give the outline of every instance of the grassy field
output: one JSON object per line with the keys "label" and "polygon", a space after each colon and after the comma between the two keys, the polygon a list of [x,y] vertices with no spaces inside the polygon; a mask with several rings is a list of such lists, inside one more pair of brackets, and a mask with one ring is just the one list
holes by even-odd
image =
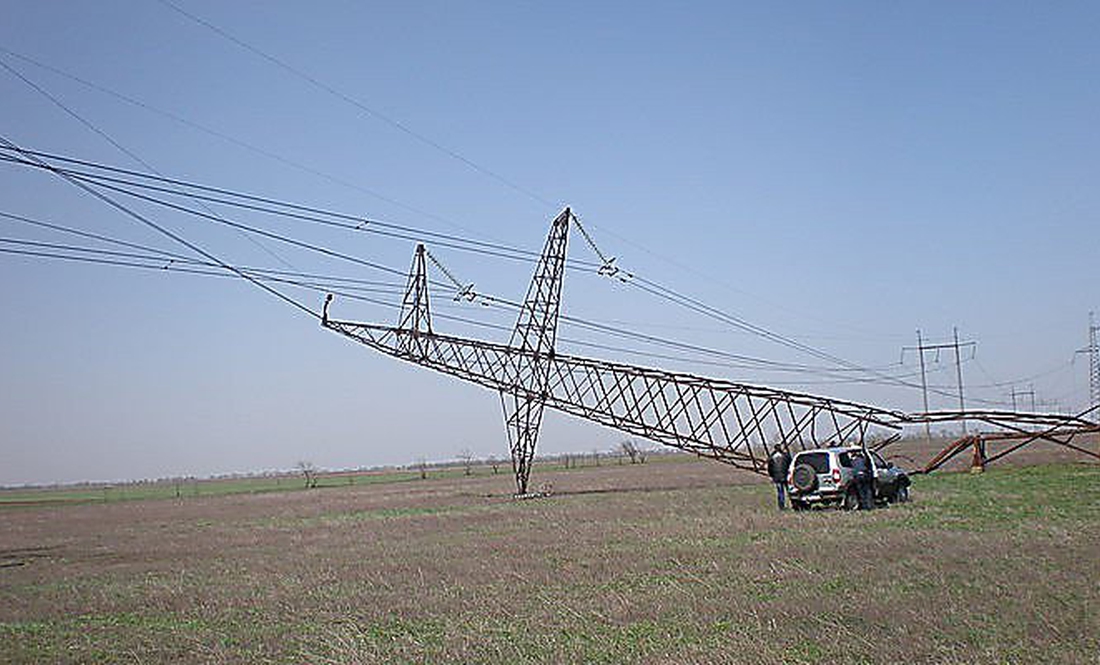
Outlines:
{"label": "grassy field", "polygon": [[[248,493],[283,492],[304,487],[304,476],[287,474],[267,477],[262,476],[212,479],[187,479],[179,482],[167,481],[152,481],[117,484],[104,484],[0,489],[0,506],[73,503],[88,503],[155,499],[188,498]],[[317,488],[420,480],[420,475],[417,471],[389,470],[379,471],[318,474]],[[463,473],[459,468],[432,469],[432,476],[454,476]]]}
{"label": "grassy field", "polygon": [[[169,480],[143,481],[117,484],[99,483],[79,485],[40,486],[0,488],[0,509],[5,507],[86,503],[107,503],[121,501],[156,499],[184,499],[200,497],[292,491],[305,488],[304,476],[299,473],[287,472],[279,475]],[[319,471],[315,478],[315,489],[415,481],[422,480],[420,469],[412,468],[388,468],[379,470],[347,471]],[[499,462],[495,472],[486,461],[471,462],[470,474],[460,463],[426,465],[424,475],[433,480],[464,477],[468,475],[483,476],[509,472],[510,462]],[[588,455],[575,457],[572,467],[566,467],[561,460],[537,460],[535,466],[541,471],[563,471],[597,465]],[[604,453],[599,466],[626,463],[615,455]],[[668,460],[669,455],[653,455],[649,460],[658,463]]]}
{"label": "grassy field", "polygon": [[933,663],[1100,663],[1100,466],[1063,464],[989,470],[985,475],[945,474],[916,479],[913,503],[870,513],[775,513],[771,486],[717,464],[677,458],[659,463],[540,471],[536,482],[553,484],[554,497],[513,502],[509,475],[445,476],[295,490],[194,497],[0,508],[0,662],[212,662],[301,663],[447,662],[704,663],[926,662]]}

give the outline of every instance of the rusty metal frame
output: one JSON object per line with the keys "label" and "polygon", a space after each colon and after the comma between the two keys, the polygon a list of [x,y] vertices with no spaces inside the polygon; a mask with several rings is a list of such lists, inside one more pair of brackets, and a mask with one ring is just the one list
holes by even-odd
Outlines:
{"label": "rusty metal frame", "polygon": [[326,303],[321,325],[383,353],[499,391],[504,409],[518,493],[526,493],[543,410],[547,407],[682,450],[756,472],[763,472],[769,446],[778,444],[792,451],[827,445],[860,445],[871,427],[896,433],[906,419],[903,413],[847,401],[741,383],[557,353],[554,348],[571,211],[567,208],[555,220],[508,345],[438,334],[431,328],[423,247],[417,248],[398,327],[330,320]]}
{"label": "rusty metal frame", "polygon": [[[950,442],[927,462],[919,472],[930,474],[967,449],[972,451],[971,469],[977,471],[984,470],[986,466],[1011,454],[1037,441],[1049,442],[1072,450],[1100,461],[1100,453],[1072,443],[1076,437],[1091,434],[1100,434],[1100,425],[1085,418],[1100,407],[1094,406],[1074,416],[1050,414],[1000,412],[968,412],[967,417],[972,420],[979,420],[1003,429],[1002,431],[986,432],[961,437]],[[932,414],[922,414],[931,418],[925,422],[939,422],[957,420],[958,412],[939,412]],[[996,444],[1007,443],[1007,447],[990,454]],[[1040,430],[1027,429],[1036,426],[1043,426]]]}
{"label": "rusty metal frame", "polygon": [[[1098,425],[1081,417],[987,411],[906,413],[853,402],[713,378],[556,353],[555,346],[571,212],[567,207],[554,221],[508,344],[438,334],[431,328],[424,246],[418,246],[397,327],[329,319],[327,297],[321,325],[378,351],[497,391],[501,395],[518,494],[526,495],[544,408],[549,408],[739,468],[764,474],[769,447],[777,444],[790,451],[826,446],[869,445],[868,434],[886,434],[879,448],[897,441],[905,425],[966,420],[979,421],[1016,431],[1010,434],[1025,440],[1045,439],[1092,454],[1058,436]],[[947,447],[935,460],[935,469],[969,445],[984,448],[991,435],[977,435]],[[1027,427],[1044,427],[1048,430],[1032,434]]]}

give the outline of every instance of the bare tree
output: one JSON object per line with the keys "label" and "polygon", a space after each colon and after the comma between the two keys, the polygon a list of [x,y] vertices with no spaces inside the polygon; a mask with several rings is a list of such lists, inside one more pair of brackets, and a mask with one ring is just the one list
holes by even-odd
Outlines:
{"label": "bare tree", "polygon": [[500,461],[492,454],[487,460],[492,469],[494,475],[498,474],[500,465]]}
{"label": "bare tree", "polygon": [[640,449],[633,439],[627,439],[620,443],[620,450],[629,457],[631,464],[635,464],[639,462],[639,457],[641,453]]}
{"label": "bare tree", "polygon": [[458,459],[462,461],[464,466],[464,472],[466,476],[470,476],[472,471],[472,461],[474,458],[473,452],[468,448],[463,448],[458,455]]}
{"label": "bare tree", "polygon": [[317,468],[312,462],[306,461],[299,461],[296,465],[296,467],[303,476],[305,481],[305,489],[315,488],[317,485]]}
{"label": "bare tree", "polygon": [[417,460],[417,467],[419,471],[421,481],[427,479],[427,460],[423,457],[419,457]]}

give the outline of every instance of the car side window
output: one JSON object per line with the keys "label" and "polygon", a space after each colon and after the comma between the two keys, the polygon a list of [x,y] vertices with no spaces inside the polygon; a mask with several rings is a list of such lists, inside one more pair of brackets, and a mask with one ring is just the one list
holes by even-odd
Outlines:
{"label": "car side window", "polygon": [[876,453],[872,451],[870,454],[876,467],[881,468],[887,468],[886,462]]}
{"label": "car side window", "polygon": [[837,455],[839,463],[843,467],[847,468],[851,468],[852,464],[851,455],[847,452],[842,452]]}

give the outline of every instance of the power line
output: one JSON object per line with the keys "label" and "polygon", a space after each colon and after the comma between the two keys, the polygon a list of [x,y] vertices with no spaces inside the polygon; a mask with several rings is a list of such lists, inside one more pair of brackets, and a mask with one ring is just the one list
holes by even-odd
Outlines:
{"label": "power line", "polygon": [[860,365],[779,334],[730,314],[650,280],[636,276],[626,283],[685,308],[716,320],[724,322],[731,326],[812,356],[851,369],[877,376],[885,382],[914,389],[917,385]]}
{"label": "power line", "polygon": [[[533,192],[480,165],[390,117],[325,83],[279,58],[233,35],[209,21],[183,9],[169,0],[160,0],[163,4],[192,21],[203,26],[251,53],[304,80],[327,93],[352,105],[371,116],[387,123],[410,136],[458,160],[479,172],[490,177],[511,188],[522,193],[543,204],[553,207],[553,203]],[[854,367],[859,366],[807,346],[766,331],[768,337],[785,345],[804,351],[823,359]],[[590,236],[580,227],[582,232],[606,267],[610,264],[591,240]],[[671,290],[650,282],[650,286],[672,294]]]}
{"label": "power line", "polygon": [[[739,361],[779,367],[784,364],[722,352],[703,347],[620,329],[574,317],[566,317],[570,323],[583,328],[617,336],[648,342],[674,346],[682,350],[688,350],[716,356],[723,356]],[[271,233],[242,224],[240,228],[253,232],[259,232],[267,234],[274,239],[301,245],[306,247],[335,257],[381,269],[396,275],[404,276],[404,273],[394,269],[338,252],[333,252],[322,247],[298,241],[278,234]],[[200,216],[206,216],[204,213],[171,203],[148,198],[137,194],[141,198],[166,205],[178,210]],[[483,297],[496,304],[519,310],[520,304],[505,299],[487,295]],[[238,224],[222,218],[214,219],[219,223]],[[790,368],[801,371],[807,368],[801,366]]]}
{"label": "power line", "polygon": [[[417,132],[402,123],[382,114],[281,60],[245,42],[201,18],[189,13],[167,0],[162,0],[163,4],[194,21],[214,31],[233,42],[353,105],[367,113],[422,141],[477,170],[548,205],[553,205],[548,201]],[[702,314],[796,350],[843,365],[848,369],[871,374],[879,374],[881,379],[913,387],[895,377],[879,373],[756,325],[651,281],[642,279],[644,290]],[[29,85],[114,146],[149,169],[155,171],[149,164],[63,104],[60,100],[1,60],[0,65]],[[609,259],[599,248],[579,220],[575,219],[578,229],[601,261],[599,271],[604,274],[617,274],[620,269],[612,267],[613,257]],[[219,216],[206,206],[206,202],[228,203],[214,198],[192,194],[187,195],[214,216]],[[405,239],[413,239],[400,233],[371,229],[370,232]],[[264,231],[225,221],[228,225],[242,227],[263,236]],[[961,363],[957,358],[956,367],[959,371],[960,405],[962,404],[961,383]],[[272,253],[249,234],[243,233],[267,252]],[[445,245],[457,249],[469,249],[465,247]],[[163,193],[181,194],[161,189]],[[117,188],[120,193],[134,194]],[[489,249],[483,247],[483,252],[492,253]],[[272,256],[285,263],[277,254]],[[87,176],[101,179],[103,176]],[[955,349],[958,356],[958,344]]]}
{"label": "power line", "polygon": [[[211,129],[118,92],[11,50],[0,48],[2,52],[123,101],[163,116],[283,163],[329,180],[364,192],[386,202],[465,230],[462,226],[448,219],[407,205],[361,186],[301,164],[228,135]],[[581,223],[579,217],[573,216],[578,229],[591,248],[601,261],[598,269],[601,274],[620,278],[623,282],[632,277],[614,265],[615,257],[608,258],[595,243],[592,237]],[[657,257],[694,272],[694,268],[673,261],[609,231],[612,235]],[[222,32],[212,25],[184,12],[177,7],[172,8],[218,32]],[[258,51],[236,40],[241,46]]]}
{"label": "power line", "polygon": [[[71,261],[88,264],[143,269],[160,272],[172,272],[202,276],[240,278],[239,274],[203,269],[207,267],[218,268],[216,263],[191,260],[163,263],[148,263],[150,259],[159,258],[93,249],[37,243],[29,241],[16,241],[0,238],[0,254]],[[342,297],[400,310],[399,304],[362,296],[362,288],[264,275],[265,272],[278,272],[252,267],[240,267],[241,272],[249,273],[259,281],[272,282],[305,288],[321,294],[334,293]],[[702,360],[697,358],[647,352],[636,349],[598,343],[566,337],[562,337],[560,341],[571,345],[620,352],[635,356],[673,360],[695,364],[729,368],[760,369],[750,365],[739,365],[734,363]],[[433,316],[447,320],[510,333],[510,327],[437,312]],[[3,244],[19,244],[52,247],[60,251],[3,247]],[[400,296],[404,288],[398,284],[387,290],[390,295]]]}
{"label": "power line", "polygon": [[[195,15],[166,0],[161,0],[163,4],[191,20],[213,31],[241,47],[320,88],[367,113],[436,148],[481,172],[548,205],[553,205],[549,201],[458,154],[427,137],[414,131],[406,125],[389,117],[324,83],[278,58],[248,43],[220,28],[209,21]],[[759,327],[746,327],[743,320],[732,325],[755,333],[794,349],[856,369],[864,369],[860,365],[849,362]],[[617,277],[621,271],[613,265],[614,258],[609,259],[597,246],[578,219],[574,218],[578,229],[601,261],[600,273]],[[650,289],[644,289],[655,295],[661,295],[666,298],[676,292],[650,281]],[[718,319],[729,323],[738,318],[727,315]],[[696,312],[705,313],[696,307]]]}
{"label": "power line", "polygon": [[[240,47],[269,62],[335,97],[384,122],[478,171],[519,192],[523,193],[537,201],[551,207],[555,205],[545,198],[482,166],[420,133],[415,131],[405,124],[392,118],[327,84],[281,59],[243,40],[205,19],[183,9],[169,0],[160,0],[163,4],[192,21],[203,26]],[[769,332],[767,336],[786,345],[834,362],[843,360],[833,356]],[[578,221],[578,227],[605,266],[612,269],[612,265],[598,248]],[[650,286],[672,294],[671,290],[651,282]],[[839,364],[855,367],[859,365],[843,361]]]}
{"label": "power line", "polygon": [[[277,290],[259,281],[220,259],[215,255],[162,226],[82,182],[58,170],[51,169],[49,164],[31,155],[25,155],[32,160],[40,162],[47,170],[51,170],[60,178],[88,193],[131,218],[151,228],[165,236],[218,264],[223,268],[238,274],[258,287],[283,301],[315,318],[320,319],[320,315],[309,307],[300,303]],[[20,147],[5,137],[0,136],[1,143],[16,151],[20,151]]]}
{"label": "power line", "polygon": [[[362,266],[400,276],[405,276],[402,271],[374,262],[323,247],[315,244],[297,240],[291,237],[269,231],[184,206],[129,190],[125,188],[98,182],[94,186],[123,194],[171,209],[209,220],[213,222],[259,235],[305,249],[358,264]],[[55,169],[46,167],[46,171],[52,171],[95,192],[81,176],[71,175],[63,169]]]}
{"label": "power line", "polygon": [[[51,159],[126,176],[130,179],[71,169],[67,170],[73,177],[87,178],[102,186],[148,201],[185,211],[190,209],[126,189],[131,186],[157,192],[189,197],[346,229],[378,233],[409,239],[414,236],[371,228],[372,225],[396,229],[401,232],[409,230],[442,239],[435,242],[447,247],[508,258],[518,258],[529,261],[537,260],[534,252],[495,243],[471,240],[447,234],[420,230],[352,215],[175,179],[156,176],[49,153],[41,153]],[[746,321],[647,279],[630,275],[629,283],[647,292],[739,329],[852,370],[880,376],[883,380],[908,387],[916,386],[883,373],[842,359]],[[601,265],[577,260],[574,266],[606,274],[607,267],[613,260],[600,253]],[[273,237],[270,233],[223,219],[221,222]],[[151,185],[140,180],[148,180],[174,185],[175,189]],[[183,190],[215,193],[217,197]]]}
{"label": "power line", "polygon": [[[178,179],[149,174],[56,154],[29,150],[29,153],[53,161],[81,166],[92,171],[65,168],[66,172],[76,177],[128,186],[210,202],[334,227],[414,241],[430,238],[435,245],[466,251],[473,251],[500,257],[533,263],[538,260],[539,253],[502,243],[478,240],[430,230],[384,221],[377,218],[336,211]],[[573,269],[597,270],[600,265],[580,258],[571,261]],[[42,168],[37,164],[3,155],[0,161],[9,161],[29,167]],[[95,171],[102,171],[124,177],[105,175]],[[172,186],[168,187],[149,184],[153,182]]]}
{"label": "power line", "polygon": [[207,20],[185,10],[168,0],[159,0],[166,6],[199,25],[203,26],[242,48],[307,82],[330,95],[347,103],[370,116],[385,123],[424,144],[462,163],[476,171],[550,208],[557,207],[553,202],[489,169],[417,131],[407,125],[343,92],[279,58],[237,37]]}
{"label": "power line", "polygon": [[[664,346],[716,358],[722,358],[725,362],[707,361],[696,358],[677,358],[685,361],[767,371],[808,372],[830,376],[834,375],[829,369],[798,364],[782,363],[736,354],[731,354],[701,346],[622,329],[577,317],[564,317],[568,325],[607,335]],[[0,217],[7,218],[53,230],[139,250],[147,253],[138,257],[127,253],[126,258],[154,259],[163,262],[188,259],[178,254],[146,246],[119,240],[9,213],[0,213]],[[242,271],[251,274],[289,275],[294,277],[375,284],[380,282],[333,277],[311,273],[279,271],[249,267],[239,267]],[[515,310],[520,306],[516,303],[492,296],[485,297],[493,303]],[[649,352],[614,347],[619,350],[646,356],[659,357]],[[841,376],[839,382],[860,382],[864,380]],[[400,283],[391,282],[382,284],[399,291]],[[149,252],[156,255],[149,258]],[[201,215],[197,210],[192,212]],[[212,266],[216,264],[202,264]]]}
{"label": "power line", "polygon": [[[279,209],[312,211],[344,220],[357,220],[358,224],[352,225],[350,221],[335,221],[330,219],[310,218],[323,223],[351,230],[367,228],[372,224],[388,225],[383,222],[242,193],[158,176],[154,176],[47,153],[38,153],[37,156],[48,156],[62,161],[159,182],[177,183],[183,189],[169,189],[145,185],[146,190],[193,198],[200,195],[185,190],[189,188],[221,193],[226,196],[269,203],[275,207],[263,207],[221,199],[216,201],[294,218],[309,217],[304,214]],[[395,269],[262,229],[230,220],[222,216],[214,216],[153,196],[130,190],[128,186],[139,184],[134,181],[53,166],[54,170],[64,171],[68,176],[120,193],[172,209],[317,252],[404,277],[404,272]],[[836,371],[856,371],[876,375],[887,382],[905,384],[904,380],[871,368],[866,368],[850,363],[841,368],[817,367],[802,364],[782,363],[714,350],[702,346],[669,340],[652,335],[623,330],[610,326],[563,315],[563,321],[594,331],[644,342],[728,359],[738,362],[754,363],[762,368],[786,371],[812,372],[836,378]],[[482,301],[516,309],[520,304],[485,294],[477,294]],[[500,253],[485,248],[494,244],[474,241],[478,246],[465,249],[500,256]],[[714,317],[715,310],[695,301],[687,306]],[[761,334],[759,328],[737,319],[738,327]],[[20,163],[43,168],[31,160],[16,160]],[[716,318],[730,324],[730,317],[722,313]],[[527,251],[503,246],[504,251],[521,252]],[[820,358],[831,359],[827,354],[817,353]],[[461,241],[466,240],[443,234],[438,234]],[[659,292],[647,284],[645,288],[654,292]],[[768,330],[763,335],[777,337]],[[674,298],[688,298],[675,293]],[[846,381],[852,381],[851,377],[842,377]],[[796,348],[799,343],[791,342]]]}
{"label": "power line", "polygon": [[[129,190],[124,187],[108,183],[118,183],[120,179],[99,177],[89,179],[99,186],[180,211],[207,218],[219,223],[230,225],[248,231],[261,234],[273,239],[293,244],[396,274],[403,275],[400,271],[319,247],[251,226],[232,221],[220,216],[212,218],[204,213],[161,199]],[[206,190],[216,190],[252,200],[266,200],[272,203],[298,209],[310,209],[346,219],[360,219],[360,225],[353,226],[349,223],[324,220],[316,220],[329,225],[334,225],[343,228],[362,228],[362,224],[373,224],[375,220],[365,220],[338,213],[291,204],[199,185],[189,184],[190,186]],[[563,320],[592,329],[651,342],[661,339],[655,336],[618,330],[611,327],[584,321],[562,315]],[[477,294],[484,300],[518,309],[520,304],[484,294]],[[704,347],[665,340],[660,341],[666,344],[674,344],[683,350],[703,351]],[[707,349],[707,353],[716,353],[743,361],[748,357],[737,354],[730,354]],[[286,213],[271,208],[263,211],[295,217],[303,217],[295,213]],[[65,170],[70,176],[80,179],[88,177],[84,173]],[[196,195],[180,190],[174,190],[170,193],[191,197]],[[500,256],[500,254],[482,249],[469,250]],[[796,367],[800,370],[809,369],[804,364]],[[154,191],[165,192],[160,188],[152,187]],[[766,362],[770,365],[779,365],[783,363]],[[172,180],[157,176],[156,180]],[[511,248],[504,248],[513,251],[525,251]],[[854,366],[848,369],[865,370]],[[254,209],[254,206],[245,205],[246,208]],[[763,364],[767,361],[753,359]],[[131,181],[121,181],[127,184]]]}
{"label": "power line", "polygon": [[[604,334],[675,347],[679,350],[715,356],[725,360],[711,360],[642,351],[637,349],[564,338],[563,342],[646,357],[681,361],[696,364],[763,371],[813,373],[835,377],[829,381],[798,381],[798,385],[849,383],[875,383],[873,378],[836,376],[838,370],[770,361],[720,352],[706,348],[624,330],[570,316],[569,324]],[[0,212],[0,217],[145,252],[141,254],[114,252],[75,246],[5,239],[0,242],[14,243],[109,257],[103,264],[214,274],[200,269],[220,267],[212,262],[197,261],[175,253],[8,213]],[[340,290],[339,294],[351,297],[345,289],[399,295],[403,289],[399,282],[385,282],[307,273],[274,270],[255,267],[237,266],[239,270],[261,279],[316,289]],[[38,251],[9,251],[4,253],[95,262],[86,256],[75,257],[70,254],[48,254]],[[508,331],[509,327],[472,321],[462,317],[447,317],[486,327]],[[135,265],[133,261],[157,261],[155,265]],[[355,299],[380,304],[376,299],[357,297]],[[494,299],[515,309],[516,304]],[[361,284],[377,285],[381,287],[368,287]]]}
{"label": "power line", "polygon": [[[924,364],[924,352],[933,350],[954,349],[959,405],[959,411],[964,413],[965,409],[964,391],[962,373],[962,363],[960,353],[961,348],[976,348],[976,341],[959,342],[958,329],[953,328],[953,342],[938,344],[925,344],[918,329],[918,343],[917,347],[903,347],[902,353],[908,350],[916,351],[919,355],[922,369],[922,388],[924,395],[925,413],[928,409],[927,393],[928,389],[923,370]],[[967,426],[966,420],[962,419],[962,425],[963,433],[966,434]],[[928,433],[926,423],[926,435]]]}
{"label": "power line", "polygon": [[[213,262],[188,258],[172,253],[159,253],[138,253],[22,239],[0,237],[0,245],[13,246],[20,248],[34,248],[29,250],[18,250],[22,252],[35,251],[48,258],[74,258],[87,256],[109,260],[122,260],[138,262],[160,269],[187,268],[196,270],[215,269],[211,274],[232,274],[219,272],[220,266]],[[362,280],[248,266],[236,266],[240,271],[266,280],[279,281],[286,279],[309,280],[314,284],[343,288],[363,292],[399,295],[402,291],[401,284],[363,284]]]}
{"label": "power line", "polygon": [[107,87],[22,54],[0,46],[0,52],[8,55],[131,105],[181,124],[297,170],[323,179],[333,183],[365,194],[386,203],[423,217],[438,221],[465,232],[481,235],[447,217],[421,209],[351,181],[339,177],[242,140],[235,136],[216,130]]}
{"label": "power line", "polygon": [[[202,276],[240,278],[238,274],[219,271],[216,263],[193,260],[172,261],[164,263],[149,263],[158,257],[133,254],[0,238],[0,254],[72,261],[87,264],[143,269],[160,272],[171,272]],[[342,297],[391,308],[401,308],[398,304],[364,296],[363,293],[378,292],[400,297],[404,287],[398,284],[380,291],[344,284],[330,284],[320,280],[296,279],[279,276],[279,271],[239,266],[240,270],[261,281],[305,288],[320,294],[333,293]],[[566,337],[559,340],[570,345],[623,353],[633,356],[682,362],[698,365],[724,368],[761,370],[757,366],[644,351],[634,348],[606,344]],[[434,317],[510,333],[510,327],[437,312]],[[852,378],[813,382],[780,382],[776,385],[817,385],[866,382],[865,378]],[[5,247],[8,243],[43,247],[43,249],[25,249]],[[323,277],[307,275],[301,277]]]}
{"label": "power line", "polygon": [[[174,252],[114,238],[23,216],[0,211],[0,218],[46,229],[65,234],[94,240],[112,245],[134,249],[155,255],[158,259],[213,266],[217,264],[200,261]],[[247,272],[320,279],[360,286],[379,287],[387,287],[397,289],[404,288],[401,282],[390,282],[338,276],[246,266],[241,268]],[[89,248],[81,248],[87,252]]]}
{"label": "power line", "polygon": [[[0,57],[0,66],[15,76],[74,119],[135,161],[149,170],[159,174],[154,167],[135,153],[124,146],[94,124],[76,112],[55,96],[14,68]],[[246,237],[249,241],[273,258],[288,267],[293,267],[282,258],[254,238]]]}

